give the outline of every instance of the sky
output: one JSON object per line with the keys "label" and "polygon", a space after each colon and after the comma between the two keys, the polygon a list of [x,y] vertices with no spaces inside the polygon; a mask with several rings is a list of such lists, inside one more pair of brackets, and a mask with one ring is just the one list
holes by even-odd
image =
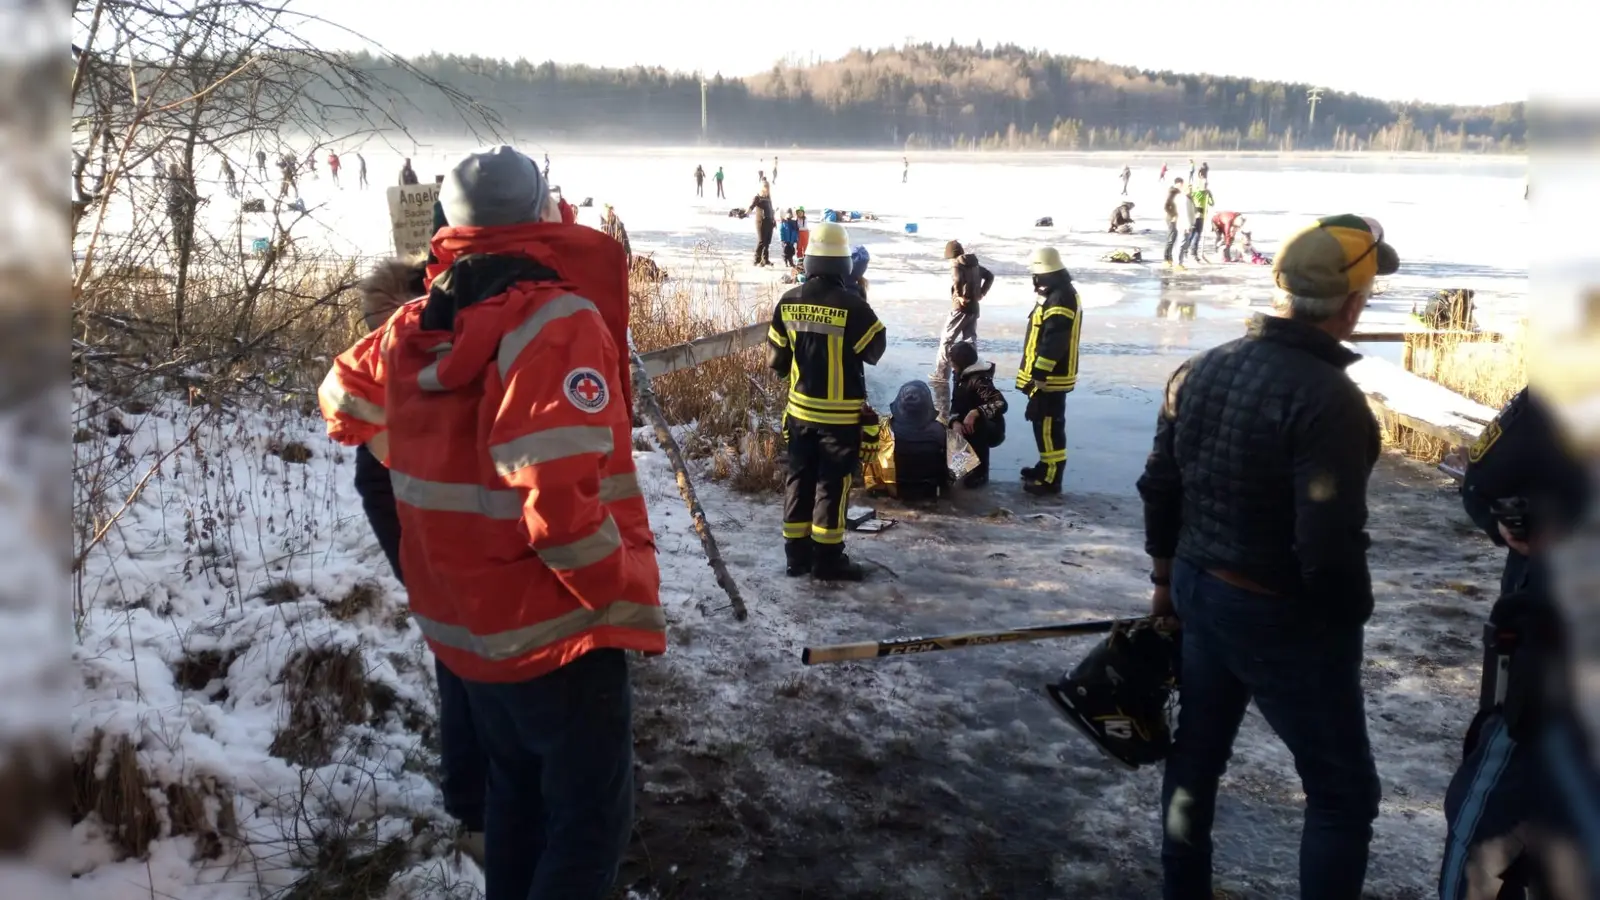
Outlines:
{"label": "sky", "polygon": [[[1480,0],[1387,0],[1381,3],[1319,4],[1304,0],[1263,4],[1166,0],[1094,4],[1040,0],[957,0],[737,3],[732,0],[589,0],[557,4],[488,0],[291,0],[291,8],[348,28],[405,57],[436,52],[607,66],[646,65],[735,76],[764,71],[780,60],[835,59],[854,47],[886,47],[912,42],[1007,43],[1138,67],[1299,82],[1386,99],[1471,104],[1524,100],[1541,74],[1544,36],[1535,30],[1563,20],[1528,13],[1542,6]],[[356,47],[362,42],[345,30],[315,23],[303,32],[323,47]]]}

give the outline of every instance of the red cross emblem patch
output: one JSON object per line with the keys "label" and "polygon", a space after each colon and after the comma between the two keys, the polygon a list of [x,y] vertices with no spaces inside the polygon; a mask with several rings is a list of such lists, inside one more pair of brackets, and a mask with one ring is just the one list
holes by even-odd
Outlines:
{"label": "red cross emblem patch", "polygon": [[609,402],[609,388],[602,376],[593,368],[577,368],[568,373],[564,380],[564,391],[567,398],[578,409],[591,414],[601,412]]}

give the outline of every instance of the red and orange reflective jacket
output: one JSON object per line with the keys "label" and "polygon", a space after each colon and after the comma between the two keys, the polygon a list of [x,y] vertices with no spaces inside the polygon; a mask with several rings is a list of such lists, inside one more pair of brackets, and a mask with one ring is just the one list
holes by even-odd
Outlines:
{"label": "red and orange reflective jacket", "polygon": [[368,443],[386,452],[402,527],[401,555],[412,612],[435,654],[462,678],[498,682],[537,678],[599,647],[665,652],[665,629],[653,537],[632,461],[627,342],[627,279],[621,246],[596,230],[563,222],[492,228],[445,228],[434,237],[430,295],[401,306],[385,324],[340,356],[318,392],[330,436],[344,444]]}

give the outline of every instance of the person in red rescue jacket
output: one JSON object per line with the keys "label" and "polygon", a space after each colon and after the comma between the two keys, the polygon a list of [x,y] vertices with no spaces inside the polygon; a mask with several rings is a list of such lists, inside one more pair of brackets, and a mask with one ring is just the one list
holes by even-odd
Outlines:
{"label": "person in red rescue jacket", "polygon": [[339,356],[318,394],[334,440],[384,448],[401,520],[401,554],[413,618],[438,658],[462,678],[490,764],[485,843],[487,900],[582,900],[607,896],[630,833],[633,801],[631,691],[625,650],[664,653],[666,641],[653,536],[632,460],[627,345],[627,275],[621,246],[599,231],[573,224],[531,159],[506,145],[469,154],[445,177],[439,199],[449,225],[433,237],[428,296],[401,306],[382,327]]}

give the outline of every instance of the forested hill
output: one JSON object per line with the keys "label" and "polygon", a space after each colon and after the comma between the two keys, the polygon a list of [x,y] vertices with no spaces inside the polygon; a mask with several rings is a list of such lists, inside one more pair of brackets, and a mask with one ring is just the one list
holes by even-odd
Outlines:
{"label": "forested hill", "polygon": [[[1524,103],[1466,107],[1391,102],[1324,90],[1311,125],[1307,85],[1219,76],[1155,72],[1005,46],[991,48],[923,45],[884,50],[857,50],[836,61],[797,67],[781,65],[755,77],[707,79],[708,137],[713,143],[775,146],[1036,149],[1318,149],[1398,151],[1509,151],[1523,148]],[[698,76],[655,68],[608,69],[436,54],[408,61],[424,75],[450,84],[492,109],[519,136],[647,142],[694,142],[700,139],[701,87]],[[414,132],[448,129],[460,123],[441,96],[435,104],[418,75],[381,58],[361,56],[354,61],[407,98],[396,110]]]}

